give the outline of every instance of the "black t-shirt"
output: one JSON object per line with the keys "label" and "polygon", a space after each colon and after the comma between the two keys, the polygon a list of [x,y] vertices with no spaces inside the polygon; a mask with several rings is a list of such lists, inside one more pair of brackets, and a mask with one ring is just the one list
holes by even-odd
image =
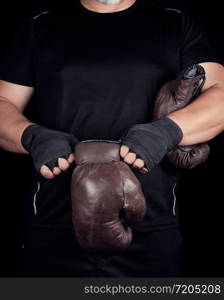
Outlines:
{"label": "black t-shirt", "polygon": [[[80,140],[97,139],[118,140],[129,127],[137,123],[146,123],[152,119],[152,112],[155,96],[162,84],[169,80],[174,79],[182,69],[194,63],[207,62],[219,62],[208,43],[205,35],[197,25],[184,13],[174,9],[157,7],[151,4],[149,0],[137,0],[134,5],[123,11],[112,13],[96,13],[85,8],[78,2],[72,7],[45,12],[28,20],[18,31],[12,41],[0,70],[0,79],[22,85],[35,87],[35,96],[32,100],[35,113],[35,121],[48,128],[72,133]],[[28,222],[36,225],[60,227],[71,226],[70,184],[72,169],[48,181],[34,172],[33,183],[27,203],[28,211]],[[146,176],[134,170],[141,183],[148,205],[148,211],[143,223],[134,230],[152,230],[177,225],[175,206],[176,204],[175,188],[178,181],[178,173],[163,161]]]}

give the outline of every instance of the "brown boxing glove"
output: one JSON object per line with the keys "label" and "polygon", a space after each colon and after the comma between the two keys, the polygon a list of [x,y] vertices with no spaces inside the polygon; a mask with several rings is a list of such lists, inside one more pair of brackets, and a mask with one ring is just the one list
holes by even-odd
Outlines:
{"label": "brown boxing glove", "polygon": [[[205,71],[203,67],[197,64],[196,64],[182,71],[177,79],[168,82],[164,84],[157,95],[154,106],[153,119],[159,119],[166,116],[172,112],[183,108],[194,100],[200,93],[202,88],[205,81]],[[206,161],[209,155],[209,147],[207,143],[201,143],[194,145],[190,145],[186,147],[178,146],[173,149],[166,154],[168,161],[177,168],[190,169]]]}
{"label": "brown boxing glove", "polygon": [[73,171],[71,185],[72,217],[75,233],[78,241],[83,248],[89,252],[104,253],[111,253],[122,252],[128,248],[132,240],[132,231],[130,226],[143,220],[146,210],[146,204],[140,183],[128,165],[120,160],[120,143],[109,141],[84,141],[75,146],[76,167]]}

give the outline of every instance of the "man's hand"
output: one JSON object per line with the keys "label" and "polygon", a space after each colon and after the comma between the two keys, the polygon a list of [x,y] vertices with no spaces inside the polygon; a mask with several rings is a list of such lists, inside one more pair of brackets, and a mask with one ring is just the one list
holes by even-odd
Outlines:
{"label": "man's hand", "polygon": [[[150,171],[157,165],[158,165],[168,151],[169,151],[179,144],[181,140],[183,135],[181,129],[176,123],[171,120],[167,118],[163,118],[148,123],[140,124],[136,124],[132,126],[124,137],[122,137],[122,146],[127,146],[126,150],[122,150],[122,157],[125,157],[128,162],[133,161],[136,167],[135,161],[138,157],[144,161],[146,168]],[[129,149],[135,154],[139,156],[128,155]],[[138,166],[139,161],[137,161]],[[144,171],[142,167],[141,170]]]}
{"label": "man's hand", "polygon": [[58,167],[54,167],[53,172],[45,165],[43,165],[40,169],[40,171],[41,175],[47,179],[51,179],[55,177],[55,175],[59,175],[62,171],[66,171],[75,160],[75,158],[74,154],[70,154],[67,160],[63,158],[59,158],[58,161]]}
{"label": "man's hand", "polygon": [[132,167],[133,167],[139,170],[142,174],[148,173],[148,169],[144,167],[145,165],[144,161],[138,157],[137,158],[137,154],[130,151],[129,147],[122,145],[120,149],[120,155],[126,163]]}
{"label": "man's hand", "polygon": [[43,176],[48,179],[51,179],[55,177],[55,175],[59,175],[62,171],[66,171],[75,160],[74,151],[75,145],[79,142],[77,138],[72,134],[54,130],[49,129],[39,125],[32,124],[23,131],[21,139],[21,143],[26,151],[32,156],[33,161],[35,169]]}

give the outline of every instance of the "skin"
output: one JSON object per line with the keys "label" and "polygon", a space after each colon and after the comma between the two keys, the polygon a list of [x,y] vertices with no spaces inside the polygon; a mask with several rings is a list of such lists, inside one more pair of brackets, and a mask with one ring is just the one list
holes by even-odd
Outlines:
{"label": "skin", "polygon": [[[205,142],[215,137],[224,130],[224,69],[222,65],[215,63],[207,62],[201,64],[204,68],[206,72],[206,81],[201,94],[195,101],[183,109],[182,109],[167,116],[179,125],[183,132],[183,138],[180,144],[181,146],[190,145],[197,143]],[[28,154],[21,144],[21,137],[24,129],[32,123],[23,116],[23,112],[34,92],[34,88],[15,84],[6,81],[0,80],[0,147],[6,150],[17,153]],[[117,5],[105,5],[96,0],[81,0],[81,3],[88,9],[104,13],[114,12],[126,9],[133,4],[136,0],[121,0]],[[144,166],[144,161],[141,159],[126,146],[121,146],[120,153],[122,159],[128,164],[144,173],[149,171]],[[59,167],[54,169],[52,173],[47,166],[43,165],[39,171],[45,178],[50,179],[68,169],[70,165],[75,159],[72,153],[67,160],[63,158],[59,158],[58,163]]]}
{"label": "skin", "polygon": [[[200,65],[204,67],[206,74],[206,80],[201,95],[190,104],[184,108],[168,115],[167,117],[173,120],[181,129],[183,133],[183,137],[179,145],[182,146],[186,146],[209,141],[212,139],[224,130],[224,68],[222,65],[215,63],[201,63]],[[127,146],[121,146],[120,155],[127,163],[141,169],[144,173],[150,171],[139,166],[145,163],[132,154]]]}
{"label": "skin", "polygon": [[111,13],[124,10],[128,8],[133,5],[136,1],[137,0],[120,0],[119,3],[115,4],[104,4],[99,0],[82,0],[80,1],[83,6],[89,10],[90,10],[101,13]]}

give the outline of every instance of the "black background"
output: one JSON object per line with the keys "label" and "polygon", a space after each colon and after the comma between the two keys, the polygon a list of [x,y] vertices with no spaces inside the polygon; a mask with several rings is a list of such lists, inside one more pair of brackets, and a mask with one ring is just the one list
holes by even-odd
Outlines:
{"label": "black background", "polygon": [[[183,177],[181,188],[179,189],[178,200],[180,204],[180,221],[184,242],[182,264],[184,277],[224,277],[224,245],[223,241],[224,215],[223,169],[224,165],[224,134],[222,133],[209,142],[211,153],[208,161],[204,164],[186,172]],[[23,208],[24,200],[30,180],[30,170],[31,162],[29,157],[22,155],[10,153],[0,149],[0,162],[1,170],[0,193],[0,277],[10,277],[14,275],[14,271],[16,264],[20,258],[22,241]],[[215,0],[207,2],[200,0],[178,0],[174,1],[170,0],[155,0],[155,2],[162,3],[169,7],[183,8],[191,14],[201,26],[207,34],[211,42],[219,57],[224,60],[223,25],[223,18],[221,6],[221,1]],[[58,2],[49,0],[27,1],[22,0],[14,3],[8,2],[5,7],[1,7],[0,14],[0,30],[1,40],[0,55],[4,52],[6,43],[10,38],[11,34],[15,29],[27,16],[34,15],[53,6],[65,6],[68,0]]]}

